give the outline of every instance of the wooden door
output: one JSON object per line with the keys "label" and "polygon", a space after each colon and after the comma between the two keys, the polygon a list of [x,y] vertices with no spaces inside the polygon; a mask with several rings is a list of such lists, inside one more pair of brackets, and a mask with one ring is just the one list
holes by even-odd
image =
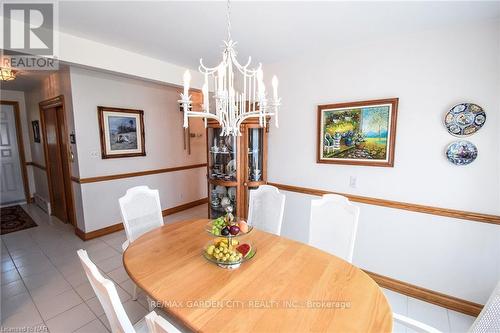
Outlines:
{"label": "wooden door", "polygon": [[1,190],[0,196],[1,200],[0,205],[7,205],[26,201],[25,186],[23,176],[23,169],[21,158],[21,148],[17,139],[19,135],[16,120],[16,112],[14,104],[2,104],[0,112],[0,146]]}
{"label": "wooden door", "polygon": [[43,109],[42,115],[44,126],[44,137],[46,140],[46,149],[47,167],[49,186],[51,197],[51,205],[52,215],[54,215],[62,221],[66,223],[69,223],[68,206],[65,190],[65,181],[63,163],[65,156],[64,149],[62,148],[61,125],[61,120],[59,115],[62,111],[61,106]]}

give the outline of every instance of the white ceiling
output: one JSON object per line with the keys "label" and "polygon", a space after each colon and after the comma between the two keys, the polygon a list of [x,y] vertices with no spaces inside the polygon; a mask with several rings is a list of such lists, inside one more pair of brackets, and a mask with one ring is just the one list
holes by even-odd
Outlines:
{"label": "white ceiling", "polygon": [[[238,50],[241,57],[254,56],[254,61],[270,63],[310,51],[321,52],[325,47],[334,45],[340,47],[355,43],[382,39],[392,35],[432,29],[450,25],[472,25],[482,21],[500,18],[500,1],[482,2],[449,2],[445,1],[427,2],[270,2],[232,2],[232,36],[238,43]],[[177,64],[196,68],[200,57],[204,58],[208,65],[214,65],[219,62],[222,40],[226,38],[226,2],[188,2],[172,1],[166,2],[154,1],[148,2],[132,1],[68,1],[59,3],[60,29],[71,34],[125,49]]]}

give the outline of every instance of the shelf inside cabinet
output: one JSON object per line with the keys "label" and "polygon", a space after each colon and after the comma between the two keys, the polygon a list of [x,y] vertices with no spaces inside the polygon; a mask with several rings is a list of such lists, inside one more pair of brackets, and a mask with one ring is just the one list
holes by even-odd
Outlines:
{"label": "shelf inside cabinet", "polygon": [[218,179],[213,179],[209,178],[208,181],[210,183],[214,185],[220,185],[228,187],[237,186],[238,186],[238,182],[236,181],[229,181]]}
{"label": "shelf inside cabinet", "polygon": [[237,153],[235,152],[220,152],[210,151],[212,154],[217,155],[233,155]]}
{"label": "shelf inside cabinet", "polygon": [[259,187],[260,185],[264,185],[267,183],[264,181],[247,181],[246,184],[246,186],[251,187]]}

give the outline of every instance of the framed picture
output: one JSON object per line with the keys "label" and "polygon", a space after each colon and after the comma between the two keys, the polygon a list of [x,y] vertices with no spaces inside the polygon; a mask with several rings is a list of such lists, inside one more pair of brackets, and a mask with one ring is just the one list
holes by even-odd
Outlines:
{"label": "framed picture", "polygon": [[145,140],[143,114],[143,110],[136,110],[117,108],[98,106],[98,115],[100,130],[101,150],[103,159],[112,158],[132,157],[137,156],[145,156]]}
{"label": "framed picture", "polygon": [[323,105],[318,105],[318,130],[317,163],[324,163],[390,167],[394,166],[394,155],[396,132],[398,98]]}
{"label": "framed picture", "polygon": [[33,122],[32,120],[32,124],[33,134],[34,142],[38,143],[42,142],[40,140],[40,127],[39,122],[38,120],[34,120]]}

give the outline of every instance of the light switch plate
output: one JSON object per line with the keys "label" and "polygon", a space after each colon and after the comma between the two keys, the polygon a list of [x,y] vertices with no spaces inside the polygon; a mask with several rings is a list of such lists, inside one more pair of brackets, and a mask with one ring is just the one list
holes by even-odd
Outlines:
{"label": "light switch plate", "polygon": [[356,188],[357,186],[357,177],[355,176],[350,176],[349,181],[349,186],[352,188]]}

